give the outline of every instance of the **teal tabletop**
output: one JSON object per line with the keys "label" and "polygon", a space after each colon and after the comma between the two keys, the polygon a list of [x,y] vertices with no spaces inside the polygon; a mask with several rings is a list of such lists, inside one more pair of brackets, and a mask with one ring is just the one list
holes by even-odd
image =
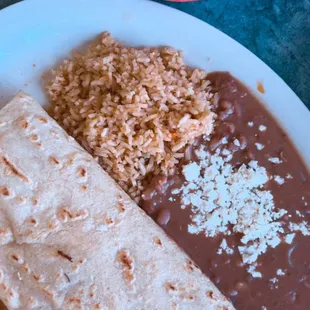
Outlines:
{"label": "teal tabletop", "polygon": [[[232,37],[250,50],[260,58],[274,70],[295,92],[308,107],[310,110],[310,0],[205,0],[186,3],[178,3],[159,0],[152,0],[183,11],[207,22]],[[0,9],[19,1],[17,0],[0,0]]]}

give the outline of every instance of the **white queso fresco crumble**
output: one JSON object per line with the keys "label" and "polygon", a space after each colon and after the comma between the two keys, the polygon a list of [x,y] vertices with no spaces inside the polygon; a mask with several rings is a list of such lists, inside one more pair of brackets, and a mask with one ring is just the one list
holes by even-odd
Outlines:
{"label": "white queso fresco crumble", "polygon": [[[214,237],[219,234],[228,235],[235,233],[242,233],[241,245],[236,248],[231,248],[224,237],[217,251],[219,255],[225,253],[231,256],[236,250],[240,253],[243,262],[247,267],[247,271],[254,277],[262,278],[262,273],[256,270],[258,258],[270,248],[276,248],[282,241],[291,244],[295,236],[295,232],[299,231],[305,235],[310,235],[308,224],[304,221],[289,224],[289,232],[285,231],[280,219],[288,212],[284,209],[279,209],[275,206],[272,191],[264,189],[264,185],[268,182],[276,182],[281,185],[291,178],[285,177],[268,175],[266,169],[253,160],[246,164],[241,165],[238,169],[233,167],[230,162],[233,156],[226,148],[221,152],[217,150],[214,154],[210,154],[202,147],[195,152],[199,160],[198,163],[194,162],[184,165],[182,171],[186,181],[182,187],[172,191],[172,195],[181,194],[182,198],[182,209],[190,207],[193,214],[191,223],[188,227],[188,233],[195,234],[204,233],[206,237]],[[283,270],[274,271],[278,276],[283,275]],[[281,164],[280,160],[270,159],[275,164]]]}

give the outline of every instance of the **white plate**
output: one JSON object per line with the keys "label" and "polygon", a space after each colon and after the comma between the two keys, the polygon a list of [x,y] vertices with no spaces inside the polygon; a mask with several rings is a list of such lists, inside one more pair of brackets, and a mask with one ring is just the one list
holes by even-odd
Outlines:
{"label": "white plate", "polygon": [[[27,0],[1,11],[0,12],[0,101],[2,105],[18,91],[22,90],[34,96],[43,104],[47,103],[43,90],[40,77],[43,72],[53,67],[62,59],[69,56],[71,50],[94,38],[104,30],[108,30],[118,39],[134,45],[170,45],[183,50],[189,64],[200,67],[208,71],[213,70],[227,70],[244,82],[264,103],[286,130],[310,168],[310,140],[307,136],[310,132],[310,113],[300,100],[286,84],[267,66],[249,51],[227,36],[209,25],[184,13],[156,3],[145,0]],[[266,92],[263,96],[256,89],[258,81],[263,82]]]}

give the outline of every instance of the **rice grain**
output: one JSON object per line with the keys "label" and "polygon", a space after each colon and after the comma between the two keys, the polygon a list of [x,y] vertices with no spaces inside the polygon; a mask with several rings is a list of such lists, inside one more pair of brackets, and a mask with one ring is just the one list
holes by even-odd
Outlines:
{"label": "rice grain", "polygon": [[66,60],[57,70],[53,70],[53,77],[47,88],[52,106],[52,116],[94,156],[102,166],[137,203],[149,177],[159,174],[169,174],[184,156],[185,148],[201,135],[209,135],[213,128],[214,115],[210,110],[212,96],[209,83],[206,77],[206,72],[188,67],[182,57],[182,53],[170,47],[152,48],[141,48],[125,47],[119,42],[115,41],[109,33],[104,32],[99,42],[94,42],[83,55],[74,51],[72,59]]}

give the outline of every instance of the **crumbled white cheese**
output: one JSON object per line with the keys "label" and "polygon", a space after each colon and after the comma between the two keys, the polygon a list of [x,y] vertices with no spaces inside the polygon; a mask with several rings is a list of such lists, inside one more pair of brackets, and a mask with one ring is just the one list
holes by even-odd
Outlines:
{"label": "crumbled white cheese", "polygon": [[[213,237],[220,233],[228,235],[233,232],[243,234],[241,241],[242,245],[238,247],[244,263],[253,266],[259,256],[267,251],[268,247],[275,247],[281,242],[280,235],[285,232],[280,221],[278,221],[286,212],[286,210],[276,210],[274,205],[272,193],[261,188],[269,179],[265,168],[259,166],[256,161],[252,161],[247,165],[242,165],[239,169],[234,169],[227,161],[217,154],[211,155],[202,150],[195,153],[200,160],[200,173],[196,175],[196,179],[192,178],[182,186],[181,193],[183,204],[191,207],[193,213],[192,222],[188,227],[188,231],[193,234],[198,234],[202,232],[209,237]],[[255,268],[250,270],[255,272]]]}
{"label": "crumbled white cheese", "polygon": [[234,145],[235,145],[239,147],[240,145],[240,143],[238,139],[236,139],[233,141]]}
{"label": "crumbled white cheese", "polygon": [[190,182],[191,181],[193,181],[199,177],[200,173],[200,168],[197,163],[193,162],[185,166],[183,166],[183,174],[186,180]]}
{"label": "crumbled white cheese", "polygon": [[226,162],[230,162],[232,160],[233,156],[232,154],[229,154],[225,159],[224,161]]}
{"label": "crumbled white cheese", "polygon": [[[192,213],[192,221],[188,227],[189,233],[194,234],[204,233],[208,237],[213,237],[219,234],[230,235],[237,232],[241,234],[241,244],[237,249],[241,255],[243,263],[247,265],[248,272],[254,277],[262,277],[261,272],[257,271],[257,259],[271,247],[276,248],[282,240],[289,244],[293,242],[295,232],[299,231],[305,235],[310,235],[310,230],[305,221],[300,223],[290,223],[289,228],[292,233],[286,235],[281,219],[288,211],[275,208],[272,192],[263,188],[270,178],[265,168],[258,165],[258,161],[252,161],[246,165],[242,165],[238,169],[233,167],[229,162],[232,158],[232,154],[227,150],[218,151],[212,155],[202,149],[195,151],[200,163],[191,163],[182,167],[186,182],[179,190],[172,190],[172,194],[181,194],[182,202],[182,209],[190,206]],[[227,242],[223,239],[217,253],[234,254],[234,249],[228,247]],[[274,180],[280,184],[284,184],[285,180],[279,176],[272,176]],[[279,158],[271,158],[270,162],[281,163]],[[283,271],[279,268],[276,275],[282,275]],[[296,209],[296,214],[300,216],[300,212]]]}
{"label": "crumbled white cheese", "polygon": [[275,183],[276,181],[279,185],[283,185],[285,182],[285,180],[281,177],[277,175],[275,176],[274,177]]}
{"label": "crumbled white cheese", "polygon": [[260,143],[255,143],[255,145],[258,151],[259,150],[263,150],[264,149],[264,145]]}
{"label": "crumbled white cheese", "polygon": [[301,217],[305,217],[304,216],[299,210],[295,210],[297,216]]}
{"label": "crumbled white cheese", "polygon": [[256,265],[253,265],[249,266],[247,270],[253,277],[254,278],[262,278],[262,273],[255,270],[256,269]]}
{"label": "crumbled white cheese", "polygon": [[280,164],[284,162],[277,157],[272,157],[268,159],[269,161],[275,164]]}
{"label": "crumbled white cheese", "polygon": [[280,276],[286,275],[285,274],[285,273],[282,269],[278,269],[277,271],[277,275]]}
{"label": "crumbled white cheese", "polygon": [[223,149],[222,151],[222,155],[227,156],[231,155],[231,152],[226,149]]}
{"label": "crumbled white cheese", "polygon": [[204,135],[203,138],[204,140],[209,142],[211,139],[210,135]]}
{"label": "crumbled white cheese", "polygon": [[251,127],[255,126],[254,125],[254,124],[251,120],[249,123],[248,121],[248,126]]}
{"label": "crumbled white cheese", "polygon": [[292,234],[287,234],[285,238],[285,242],[289,244],[291,244],[292,243],[294,238],[296,234],[294,233],[290,233]]}
{"label": "crumbled white cheese", "polygon": [[179,189],[173,189],[171,192],[171,194],[175,195],[181,192],[180,191]]}
{"label": "crumbled white cheese", "polygon": [[226,137],[224,137],[223,139],[222,137],[221,143],[224,145],[228,143],[228,141]]}
{"label": "crumbled white cheese", "polygon": [[292,175],[288,173],[286,176],[286,179],[293,179]]}
{"label": "crumbled white cheese", "polygon": [[299,231],[304,235],[306,236],[310,235],[310,231],[308,225],[309,224],[305,221],[302,222],[297,224],[298,223],[289,223],[289,229],[294,232]]}
{"label": "crumbled white cheese", "polygon": [[269,280],[271,283],[271,288],[275,289],[279,288],[278,287],[277,283],[279,282],[278,278],[275,277]]}
{"label": "crumbled white cheese", "polygon": [[267,127],[264,125],[260,125],[259,127],[259,131],[263,132],[266,131]]}
{"label": "crumbled white cheese", "polygon": [[223,251],[227,253],[228,255],[232,255],[234,252],[234,250],[228,246],[227,242],[224,238],[221,243],[217,252],[217,254],[222,254],[223,252]]}

